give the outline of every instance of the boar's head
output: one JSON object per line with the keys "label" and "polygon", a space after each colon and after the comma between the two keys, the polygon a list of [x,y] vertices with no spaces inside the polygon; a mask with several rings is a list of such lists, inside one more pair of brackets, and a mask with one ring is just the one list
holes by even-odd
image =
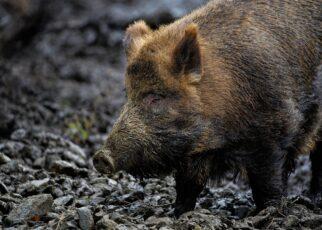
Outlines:
{"label": "boar's head", "polygon": [[176,168],[187,154],[200,147],[201,136],[209,135],[210,124],[204,116],[198,88],[203,76],[201,42],[199,38],[197,25],[193,24],[186,25],[176,33],[169,31],[165,27],[153,32],[144,22],[140,21],[130,26],[127,30],[124,42],[127,56],[127,68],[125,82],[127,101],[120,115],[107,139],[103,148],[95,154],[93,162],[97,170],[103,173],[113,173],[120,170],[124,170],[134,175],[142,176],[161,175],[168,174]]}

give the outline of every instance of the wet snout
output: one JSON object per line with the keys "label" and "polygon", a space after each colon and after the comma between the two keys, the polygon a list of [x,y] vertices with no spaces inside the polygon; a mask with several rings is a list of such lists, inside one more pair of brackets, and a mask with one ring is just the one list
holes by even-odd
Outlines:
{"label": "wet snout", "polygon": [[111,174],[115,172],[115,167],[114,162],[111,156],[110,155],[110,151],[107,149],[102,149],[98,151],[94,154],[93,161],[94,166],[98,172],[106,174]]}

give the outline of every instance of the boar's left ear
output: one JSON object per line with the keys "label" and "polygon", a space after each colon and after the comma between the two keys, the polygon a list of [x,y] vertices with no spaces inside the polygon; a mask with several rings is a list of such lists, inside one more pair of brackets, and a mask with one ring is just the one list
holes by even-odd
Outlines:
{"label": "boar's left ear", "polygon": [[180,41],[176,46],[173,53],[174,72],[178,74],[180,73],[189,74],[193,75],[196,81],[200,80],[201,72],[201,59],[200,48],[198,38],[198,28],[196,24],[192,23],[186,27],[184,35]]}
{"label": "boar's left ear", "polygon": [[151,28],[143,21],[142,20],[134,23],[127,28],[124,39],[123,40],[124,47],[127,54],[128,55],[136,48],[140,45],[139,44],[143,42],[143,36],[151,32],[152,32]]}

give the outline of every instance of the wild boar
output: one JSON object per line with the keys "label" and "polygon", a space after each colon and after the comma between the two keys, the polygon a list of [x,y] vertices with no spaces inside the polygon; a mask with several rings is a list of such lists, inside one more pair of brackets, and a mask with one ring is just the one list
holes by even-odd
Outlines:
{"label": "wild boar", "polygon": [[197,198],[207,181],[219,178],[229,171],[243,171],[247,176],[257,208],[261,209],[269,205],[276,205],[286,193],[288,176],[294,167],[296,156],[303,153],[311,153],[313,175],[310,190],[311,197],[318,204],[322,203],[322,176],[321,101],[322,91],[321,78],[317,74],[317,68],[321,62],[321,1],[311,0],[239,0],[228,1],[216,0],[169,25],[153,30],[143,21],[136,22],[128,27],[124,41],[127,58],[127,66],[125,82],[127,101],[103,148],[95,154],[93,161],[97,170],[103,173],[114,173],[121,170],[140,176],[154,176],[175,173],[177,195],[174,214],[178,216],[187,211],[194,209]]}

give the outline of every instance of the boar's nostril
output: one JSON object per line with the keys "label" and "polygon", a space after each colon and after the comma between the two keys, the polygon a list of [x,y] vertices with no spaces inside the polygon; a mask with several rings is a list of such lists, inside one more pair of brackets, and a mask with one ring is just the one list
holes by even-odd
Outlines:
{"label": "boar's nostril", "polygon": [[114,167],[114,162],[111,156],[110,155],[110,151],[105,149],[101,150],[100,150],[94,155],[93,160],[94,168],[95,166],[96,170],[102,173],[110,174],[114,172],[115,168]]}

